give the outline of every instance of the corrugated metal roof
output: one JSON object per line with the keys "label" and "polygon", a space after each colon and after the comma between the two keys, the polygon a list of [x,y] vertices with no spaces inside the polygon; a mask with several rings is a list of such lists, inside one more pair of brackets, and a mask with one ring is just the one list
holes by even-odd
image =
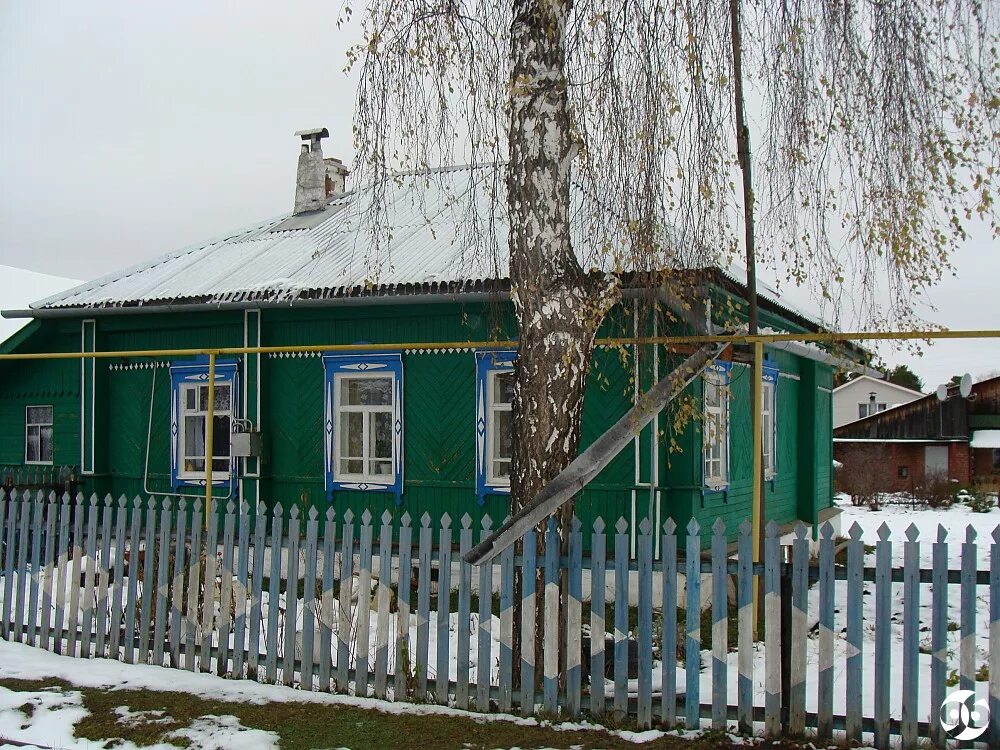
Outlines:
{"label": "corrugated metal roof", "polygon": [[[398,175],[378,189],[356,189],[332,199],[324,211],[298,216],[284,215],[95,280],[32,304],[31,308],[112,307],[183,303],[217,303],[265,300],[275,302],[345,296],[482,289],[507,280],[507,226],[504,172],[492,165],[444,168]],[[576,204],[572,226],[574,247],[585,268],[613,269],[614,259],[594,246],[591,234],[582,225]],[[735,264],[722,272],[738,284],[746,285],[745,271]],[[382,227],[381,242],[374,243],[373,224]],[[785,308],[807,319],[811,317],[799,309]],[[767,295],[775,303],[779,294]]]}

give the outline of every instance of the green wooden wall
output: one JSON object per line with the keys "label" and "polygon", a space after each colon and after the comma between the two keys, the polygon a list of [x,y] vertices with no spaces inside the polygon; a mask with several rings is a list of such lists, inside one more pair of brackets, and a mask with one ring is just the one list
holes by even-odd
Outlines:
{"label": "green wooden wall", "polygon": [[[485,511],[498,521],[508,513],[507,496],[488,496],[482,508],[475,499],[475,356],[467,350],[404,354],[404,493],[401,507],[389,493],[335,492],[332,501],[337,510],[369,508],[373,513],[409,511],[412,516],[469,513],[476,522]],[[725,493],[702,490],[701,427],[695,420],[675,431],[671,413],[664,413],[640,435],[638,446],[624,449],[577,500],[577,511],[586,526],[597,516],[641,520],[652,506],[654,522],[672,515],[682,529],[693,515],[707,527],[719,515],[733,530],[750,512],[751,436],[750,367],[734,365],[731,386],[731,485]],[[162,359],[98,360],[95,378],[95,472],[85,479],[85,490],[129,496],[169,491],[169,373]],[[319,356],[260,355],[261,424],[266,448],[259,479],[243,481],[244,498],[325,508],[327,499],[323,484],[323,366]],[[476,341],[514,337],[509,308],[498,305],[449,304],[266,309],[260,313],[260,342],[265,345]],[[830,397],[831,373],[828,367],[778,351],[767,352],[782,373],[777,390],[778,472],[767,488],[767,515],[782,523],[798,518],[811,522],[830,501]],[[23,463],[25,405],[51,402],[55,409],[55,464],[77,465],[81,459],[80,412],[81,366],[79,360],[4,363],[0,367],[0,465]],[[97,317],[97,348],[108,351],[237,346],[244,345],[244,312],[213,312]],[[654,355],[651,346],[596,350],[585,402],[582,444],[588,445],[631,407],[636,386],[643,390],[670,370],[672,360],[661,350]],[[15,348],[19,351],[80,351],[82,326],[78,319],[42,320]],[[665,332],[658,311],[633,310],[631,301],[612,311],[600,336]],[[686,395],[698,400],[702,388],[697,380]],[[790,326],[776,318],[764,324]]]}

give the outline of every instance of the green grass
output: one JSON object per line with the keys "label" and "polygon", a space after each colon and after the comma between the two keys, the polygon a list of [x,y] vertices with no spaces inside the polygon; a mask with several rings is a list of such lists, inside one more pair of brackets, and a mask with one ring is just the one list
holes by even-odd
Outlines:
{"label": "green grass", "polygon": [[[76,737],[97,741],[107,740],[129,741],[139,745],[168,743],[180,748],[191,747],[185,739],[167,736],[205,715],[233,715],[244,727],[273,732],[279,736],[282,750],[347,747],[353,750],[404,750],[415,747],[424,750],[484,750],[501,747],[537,748],[541,747],[620,750],[642,750],[736,748],[724,735],[709,733],[694,741],[670,735],[638,746],[603,731],[560,731],[544,726],[523,726],[507,721],[486,721],[469,716],[393,714],[330,703],[278,702],[257,705],[202,698],[184,693],[170,692],[76,688],[60,679],[24,680],[0,679],[0,687],[17,692],[37,692],[43,690],[78,690],[89,713],[76,724]],[[114,709],[126,705],[132,712],[162,710],[172,721],[158,723],[119,724]],[[799,744],[780,743],[777,747],[798,748]]]}

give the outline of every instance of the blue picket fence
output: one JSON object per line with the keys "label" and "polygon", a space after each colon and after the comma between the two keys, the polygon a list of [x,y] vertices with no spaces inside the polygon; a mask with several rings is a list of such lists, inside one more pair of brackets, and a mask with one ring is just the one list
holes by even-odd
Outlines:
{"label": "blue picket fence", "polygon": [[[880,528],[872,567],[865,567],[866,543],[857,524],[841,540],[824,524],[814,554],[802,525],[786,545],[773,522],[767,526],[763,562],[754,564],[749,524],[744,522],[731,538],[720,519],[704,540],[695,520],[680,539],[671,519],[656,531],[643,519],[634,535],[623,518],[608,528],[600,518],[586,531],[575,519],[564,551],[553,523],[477,569],[462,556],[493,527],[489,517],[475,530],[470,518],[421,518],[343,514],[233,504],[205,516],[200,499],[115,500],[0,491],[0,636],[82,659],[101,657],[397,701],[433,702],[478,710],[633,720],[638,727],[706,727],[860,740],[865,732],[881,748],[896,734],[904,747],[915,747],[921,736],[945,743],[937,709],[955,684],[969,690],[985,677],[976,664],[979,602],[989,601],[988,693],[992,715],[1000,716],[1000,527],[992,532],[988,570],[977,564],[978,542],[971,526],[961,544],[961,569],[948,570],[948,541],[942,528],[936,539],[922,542],[913,526],[905,534],[902,565],[895,565],[888,527]],[[762,629],[754,639],[753,589],[763,580]],[[921,654],[930,659],[928,697],[920,704]],[[782,635],[782,584],[790,587],[790,629]],[[920,567],[920,544],[932,546],[933,564]],[[862,705],[866,684],[875,686],[870,712]],[[987,734],[992,747],[1000,744],[1000,720]],[[520,607],[515,607],[515,571],[521,573]],[[957,654],[949,650],[949,633],[958,630]],[[930,622],[921,622],[921,603],[930,604]],[[958,590],[960,606],[949,605],[949,592]]]}

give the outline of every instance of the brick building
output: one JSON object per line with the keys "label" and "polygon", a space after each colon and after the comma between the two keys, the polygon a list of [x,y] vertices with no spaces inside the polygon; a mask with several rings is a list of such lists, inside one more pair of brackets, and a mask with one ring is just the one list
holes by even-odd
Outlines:
{"label": "brick building", "polygon": [[878,474],[883,491],[911,491],[923,485],[932,474],[962,485],[975,485],[996,489],[1000,483],[1000,376],[974,384],[968,397],[961,397],[958,386],[948,386],[946,399],[942,401],[935,395],[929,395],[841,426],[834,430],[834,458],[849,467],[865,464]]}

